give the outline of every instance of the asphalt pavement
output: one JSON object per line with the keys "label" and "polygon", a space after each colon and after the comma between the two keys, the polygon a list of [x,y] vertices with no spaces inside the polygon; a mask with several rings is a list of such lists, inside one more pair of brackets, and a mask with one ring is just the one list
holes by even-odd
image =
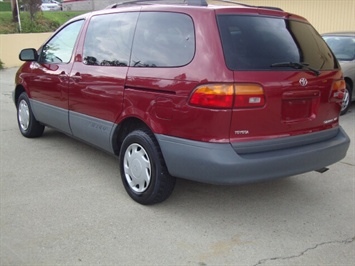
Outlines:
{"label": "asphalt pavement", "polygon": [[341,117],[340,123],[353,141],[345,159],[329,167],[329,171],[322,174],[313,172],[270,182],[238,186],[215,186],[178,179],[173,195],[163,203],[151,206],[141,206],[128,197],[120,180],[118,159],[51,129],[46,129],[43,136],[37,139],[27,139],[21,136],[16,121],[16,110],[11,98],[16,68],[0,70],[0,215],[0,265],[199,265],[354,265],[355,255],[355,104],[351,106],[349,113]]}

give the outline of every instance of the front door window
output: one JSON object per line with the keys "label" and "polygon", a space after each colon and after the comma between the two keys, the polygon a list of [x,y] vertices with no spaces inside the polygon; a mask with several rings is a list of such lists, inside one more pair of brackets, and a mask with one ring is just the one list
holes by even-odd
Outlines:
{"label": "front door window", "polygon": [[40,63],[67,63],[70,61],[73,51],[75,43],[83,22],[83,20],[79,20],[70,24],[59,32],[43,47],[40,59]]}

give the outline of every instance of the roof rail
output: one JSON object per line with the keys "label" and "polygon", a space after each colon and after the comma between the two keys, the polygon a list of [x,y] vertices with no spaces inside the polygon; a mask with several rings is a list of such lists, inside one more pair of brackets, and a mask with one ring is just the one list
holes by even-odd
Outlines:
{"label": "roof rail", "polygon": [[284,10],[278,7],[266,6],[256,6],[257,8],[268,9],[279,11],[284,11]]}
{"label": "roof rail", "polygon": [[139,0],[125,1],[123,0],[122,2],[118,2],[114,4],[108,5],[105,9],[117,8],[118,7],[125,6],[140,5],[144,5],[163,4],[172,4],[172,5],[176,4],[180,5],[199,6],[206,6],[208,5],[206,1],[207,0]]}
{"label": "roof rail", "polygon": [[259,6],[251,5],[243,3],[230,0],[214,0],[217,2],[221,2],[235,4],[247,7],[252,7],[257,8],[268,9],[280,11],[284,11],[284,10],[278,7],[266,6]]}

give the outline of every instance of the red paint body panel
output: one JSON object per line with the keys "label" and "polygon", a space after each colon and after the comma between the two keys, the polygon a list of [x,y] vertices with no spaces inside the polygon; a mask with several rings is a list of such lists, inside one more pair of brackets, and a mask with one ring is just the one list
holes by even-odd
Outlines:
{"label": "red paint body panel", "polygon": [[94,66],[89,66],[85,65],[80,62],[76,62],[75,61],[70,79],[69,104],[69,110],[91,116],[108,121],[114,122],[121,113],[122,109],[124,86],[126,76],[127,68],[123,67],[119,68],[115,67],[105,67],[104,73],[101,69]]}
{"label": "red paint body panel", "polygon": [[69,76],[71,65],[69,64],[39,64],[36,62],[28,62],[23,66],[22,71],[24,73],[30,73],[25,80],[29,94],[32,98],[45,103],[61,108],[68,109],[68,96]]}
{"label": "red paint body panel", "polygon": [[[207,142],[230,142],[269,139],[284,136],[290,136],[323,130],[338,125],[339,103],[329,103],[330,87],[334,80],[341,78],[341,71],[327,71],[318,76],[304,70],[276,71],[233,71],[227,68],[225,61],[217,23],[215,14],[235,14],[277,16],[281,18],[289,18],[289,14],[279,11],[243,7],[235,8],[217,7],[201,9],[174,7],[169,7],[170,12],[185,12],[194,20],[196,45],[194,59],[187,65],[175,68],[111,67],[88,66],[83,63],[82,55],[86,29],[91,15],[84,15],[88,17],[83,27],[70,64],[42,65],[35,63],[26,63],[21,70],[32,74],[24,79],[24,84],[29,84],[26,89],[32,98],[42,102],[117,124],[130,117],[138,118],[150,127],[154,133]],[[266,102],[264,107],[252,109],[211,109],[195,107],[188,104],[189,97],[198,85],[212,83],[234,83],[258,83],[264,90]],[[145,6],[138,8],[127,8],[120,11],[165,11],[167,6]],[[308,95],[298,82],[302,78],[307,78],[309,83],[306,89],[315,94]],[[301,20],[307,22],[304,18],[292,15],[293,19]],[[105,10],[100,13],[115,13],[117,10]],[[30,65],[36,66],[30,70]]]}
{"label": "red paint body panel", "polygon": [[[337,126],[340,107],[339,103],[329,103],[330,89],[334,80],[341,79],[341,72],[337,71],[332,71],[324,73],[317,77],[312,73],[301,71],[256,72],[248,72],[236,73],[236,80],[239,82],[254,82],[262,85],[264,89],[266,100],[265,106],[261,108],[233,110],[233,115],[231,123],[230,134],[231,142],[257,140],[275,138],[285,136],[291,136],[319,131]],[[300,78],[307,78],[308,82],[307,87],[302,87],[299,83]],[[250,134],[238,134],[237,131],[243,132],[247,130]],[[331,124],[325,121],[332,120]]]}

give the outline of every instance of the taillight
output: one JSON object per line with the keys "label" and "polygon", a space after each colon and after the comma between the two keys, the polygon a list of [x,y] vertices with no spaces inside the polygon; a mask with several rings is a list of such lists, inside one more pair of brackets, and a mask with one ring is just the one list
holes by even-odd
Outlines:
{"label": "taillight", "polygon": [[256,84],[235,84],[235,98],[234,107],[237,108],[247,108],[260,107],[264,106],[265,102],[264,90],[263,89],[260,85]]}
{"label": "taillight", "polygon": [[189,104],[201,107],[218,108],[231,108],[233,104],[234,88],[233,84],[205,84],[207,85],[198,86],[193,93],[190,99]]}
{"label": "taillight", "polygon": [[265,101],[264,90],[260,85],[256,84],[234,84],[226,83],[224,84],[207,84],[199,86],[196,88],[190,98],[189,103],[192,105],[201,107],[214,108],[226,109],[233,108],[248,108],[261,107],[265,105]]}
{"label": "taillight", "polygon": [[330,101],[335,102],[342,102],[345,94],[346,86],[345,80],[341,79],[343,80],[338,80],[334,82],[333,82],[331,90],[330,99]]}

